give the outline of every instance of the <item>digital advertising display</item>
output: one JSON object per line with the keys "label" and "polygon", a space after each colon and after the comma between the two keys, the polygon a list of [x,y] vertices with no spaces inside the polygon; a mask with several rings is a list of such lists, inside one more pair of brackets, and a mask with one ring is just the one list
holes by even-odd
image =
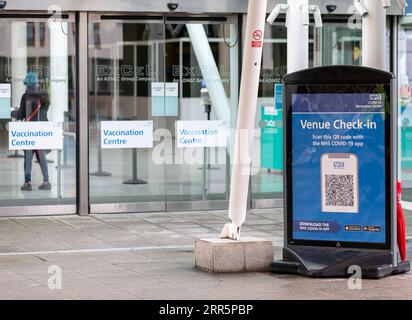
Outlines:
{"label": "digital advertising display", "polygon": [[340,92],[324,86],[314,89],[296,90],[290,95],[289,108],[291,138],[289,142],[290,194],[289,205],[292,212],[289,223],[289,238],[293,241],[311,241],[349,244],[367,244],[378,246],[387,244],[388,213],[390,209],[390,199],[388,189],[390,184],[388,156],[389,130],[388,114],[389,98],[388,87],[376,85],[370,88],[346,88]]}

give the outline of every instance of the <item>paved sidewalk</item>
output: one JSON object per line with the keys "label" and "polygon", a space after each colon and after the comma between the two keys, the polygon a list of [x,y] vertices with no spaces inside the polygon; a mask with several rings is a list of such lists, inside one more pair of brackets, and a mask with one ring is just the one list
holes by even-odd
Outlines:
{"label": "paved sidewalk", "polygon": [[[295,276],[258,273],[215,274],[199,271],[194,268],[194,240],[198,238],[216,237],[227,220],[226,211],[210,212],[158,213],[95,215],[85,217],[73,216],[6,218],[0,218],[0,299],[362,299],[389,298],[412,299],[412,274],[401,275],[379,280],[363,280],[363,290],[349,290],[346,279],[311,279]],[[275,254],[279,258],[283,235],[282,210],[251,210],[241,234],[269,239],[276,245]],[[62,289],[50,290],[47,285],[50,275],[47,270],[55,264],[62,269]],[[412,231],[412,214],[407,213],[408,230]],[[412,259],[412,245],[408,242],[408,257]]]}

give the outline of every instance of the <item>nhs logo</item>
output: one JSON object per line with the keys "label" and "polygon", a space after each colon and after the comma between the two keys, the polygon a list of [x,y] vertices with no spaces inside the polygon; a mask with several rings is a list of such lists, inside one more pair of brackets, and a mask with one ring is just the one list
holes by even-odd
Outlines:
{"label": "nhs logo", "polygon": [[344,169],[345,165],[345,163],[341,161],[337,161],[333,162],[333,168],[336,169]]}

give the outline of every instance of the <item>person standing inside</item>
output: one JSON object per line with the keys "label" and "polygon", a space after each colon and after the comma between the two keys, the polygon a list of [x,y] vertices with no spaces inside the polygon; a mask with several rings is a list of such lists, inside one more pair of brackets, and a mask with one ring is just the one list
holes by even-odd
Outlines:
{"label": "person standing inside", "polygon": [[[49,105],[48,93],[40,90],[39,86],[39,82],[37,74],[33,72],[29,72],[24,79],[24,83],[26,90],[21,99],[20,106],[17,112],[16,118],[19,120],[28,122],[35,121],[48,121],[47,116]],[[45,150],[24,150],[24,168],[25,180],[24,184],[21,188],[22,191],[32,191],[31,179],[32,163],[33,155],[35,155],[40,166],[43,177],[43,182],[39,187],[40,190],[51,190],[51,183],[49,182],[48,167]]]}

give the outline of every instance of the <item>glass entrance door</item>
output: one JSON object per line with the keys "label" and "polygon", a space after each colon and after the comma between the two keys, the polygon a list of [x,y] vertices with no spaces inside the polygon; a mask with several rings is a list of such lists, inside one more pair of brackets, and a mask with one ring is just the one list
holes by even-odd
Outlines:
{"label": "glass entrance door", "polygon": [[164,93],[161,88],[164,81],[164,30],[163,17],[147,17],[90,15],[89,20],[89,162],[89,171],[91,212],[124,212],[161,211],[165,210],[165,165],[156,161],[155,148],[159,142],[156,135],[165,127],[164,110]]}
{"label": "glass entrance door", "polygon": [[[165,37],[165,78],[166,84],[174,84],[178,91],[175,103],[175,110],[170,110],[165,118],[166,128],[169,135],[171,157],[167,158],[166,173],[166,190],[167,210],[174,211],[192,209],[227,209],[230,185],[231,129],[235,127],[238,100],[239,58],[239,46],[237,18],[231,17],[222,17],[217,20],[169,17],[165,17]],[[218,139],[204,144],[208,132],[217,132]],[[166,110],[173,104],[173,100],[168,100]]]}
{"label": "glass entrance door", "polygon": [[[168,210],[172,211],[196,208],[226,208],[230,183],[230,128],[235,124],[238,90],[238,43],[237,20],[225,17],[210,22],[206,17],[197,20],[162,16],[150,17],[103,15],[91,14],[89,18],[89,173],[91,212],[135,212]],[[198,136],[204,133],[217,132],[221,140],[203,143]]]}
{"label": "glass entrance door", "polygon": [[67,214],[76,212],[76,90],[75,85],[76,55],[76,33],[74,15],[66,14],[47,17],[34,15],[16,15],[0,14],[0,29],[3,37],[0,43],[0,216],[47,214]]}

